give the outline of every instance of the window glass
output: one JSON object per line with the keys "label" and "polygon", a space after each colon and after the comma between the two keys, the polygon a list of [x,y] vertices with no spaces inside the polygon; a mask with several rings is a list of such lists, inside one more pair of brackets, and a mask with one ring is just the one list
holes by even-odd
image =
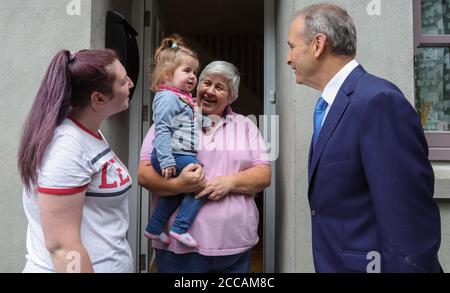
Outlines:
{"label": "window glass", "polygon": [[422,30],[422,34],[427,35],[445,35],[450,34],[450,0],[421,0],[421,10],[422,18],[421,22]]}
{"label": "window glass", "polygon": [[420,114],[424,129],[430,131],[450,131],[450,48],[447,47],[437,48],[426,47],[428,48],[419,48],[419,53],[416,59],[416,98],[416,108]]}

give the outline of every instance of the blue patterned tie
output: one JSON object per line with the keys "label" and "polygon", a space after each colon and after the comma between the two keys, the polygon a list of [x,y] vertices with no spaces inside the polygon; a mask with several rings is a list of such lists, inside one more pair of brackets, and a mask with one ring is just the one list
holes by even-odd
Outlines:
{"label": "blue patterned tie", "polygon": [[314,128],[313,141],[314,145],[316,144],[320,131],[325,114],[327,106],[328,106],[327,102],[321,97],[320,97],[317,102],[315,109],[314,118]]}

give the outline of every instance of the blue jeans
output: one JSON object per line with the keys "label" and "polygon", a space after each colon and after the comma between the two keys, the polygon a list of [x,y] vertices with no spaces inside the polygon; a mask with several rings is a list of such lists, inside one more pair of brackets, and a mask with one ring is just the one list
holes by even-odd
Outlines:
{"label": "blue jeans", "polygon": [[[165,225],[172,213],[180,206],[173,225],[170,230],[176,233],[181,234],[186,233],[194,220],[198,212],[205,202],[205,197],[196,200],[193,193],[187,193],[178,195],[164,197],[160,197],[158,200],[152,216],[145,230],[151,234],[158,235],[162,233]],[[195,156],[193,155],[181,155],[173,154],[176,162],[176,177],[180,174],[183,168],[192,163],[199,164]],[[156,151],[154,148],[151,158],[151,162],[154,169],[160,174],[162,173],[159,162],[156,155]]]}
{"label": "blue jeans", "polygon": [[165,250],[155,249],[156,262],[157,268],[159,273],[250,273],[251,255],[251,249],[239,254],[223,256],[204,256],[198,253],[176,254],[170,251]]}

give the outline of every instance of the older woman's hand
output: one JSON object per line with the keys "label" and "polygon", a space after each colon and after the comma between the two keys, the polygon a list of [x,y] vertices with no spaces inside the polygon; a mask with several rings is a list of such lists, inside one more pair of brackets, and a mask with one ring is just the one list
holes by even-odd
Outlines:
{"label": "older woman's hand", "polygon": [[190,164],[185,167],[182,171],[179,176],[171,180],[178,180],[178,185],[182,188],[183,192],[197,192],[206,188],[206,182],[205,175],[203,169],[200,165],[194,164]]}
{"label": "older woman's hand", "polygon": [[196,196],[197,199],[203,197],[203,196],[207,196],[209,200],[217,201],[224,197],[225,196],[230,193],[233,188],[233,177],[231,176],[219,176],[214,178],[208,182],[205,189],[198,194]]}

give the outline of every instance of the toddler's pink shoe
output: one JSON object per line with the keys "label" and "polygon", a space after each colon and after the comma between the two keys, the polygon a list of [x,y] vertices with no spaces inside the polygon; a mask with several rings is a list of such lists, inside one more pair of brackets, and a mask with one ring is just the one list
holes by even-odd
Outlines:
{"label": "toddler's pink shoe", "polygon": [[187,233],[179,234],[175,232],[171,231],[170,232],[170,236],[174,238],[185,245],[189,247],[193,248],[197,247],[198,244],[190,234],[191,233]]}
{"label": "toddler's pink shoe", "polygon": [[166,245],[169,245],[170,243],[170,239],[167,235],[167,234],[163,232],[159,235],[155,235],[150,233],[146,231],[144,231],[144,236],[150,239],[157,239],[159,240]]}

